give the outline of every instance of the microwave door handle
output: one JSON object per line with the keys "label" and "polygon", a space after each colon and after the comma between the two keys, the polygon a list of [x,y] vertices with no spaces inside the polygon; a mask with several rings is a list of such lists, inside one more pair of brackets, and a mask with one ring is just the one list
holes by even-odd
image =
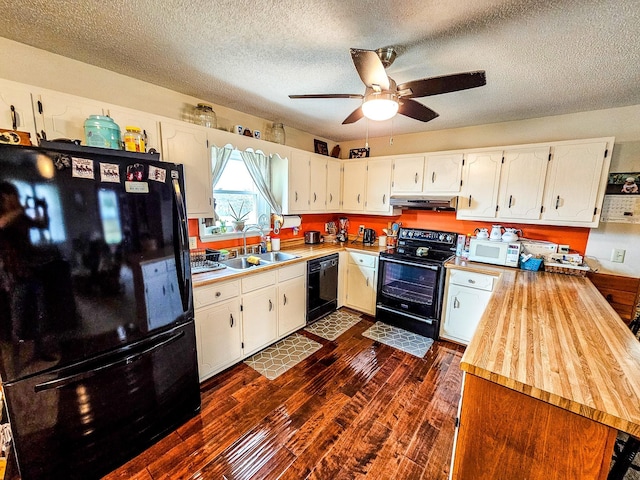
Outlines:
{"label": "microwave door handle", "polygon": [[440,267],[436,265],[423,264],[421,263],[414,262],[403,260],[399,260],[388,258],[380,258],[380,261],[382,261],[404,265],[408,265],[432,270],[437,271]]}

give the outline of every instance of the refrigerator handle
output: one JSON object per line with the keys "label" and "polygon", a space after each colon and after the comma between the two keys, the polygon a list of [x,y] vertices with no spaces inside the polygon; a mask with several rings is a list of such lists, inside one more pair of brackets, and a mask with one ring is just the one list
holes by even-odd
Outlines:
{"label": "refrigerator handle", "polygon": [[188,223],[186,207],[178,179],[172,179],[173,187],[173,191],[176,203],[179,224],[178,228],[179,232],[179,242],[176,246],[175,254],[177,263],[177,270],[179,277],[180,292],[183,306],[183,311],[186,312],[191,310],[192,303],[190,283],[188,276],[188,266],[183,253],[188,247]]}
{"label": "refrigerator handle", "polygon": [[104,364],[92,369],[76,373],[60,378],[35,385],[34,390],[35,393],[53,389],[58,389],[79,381],[90,378],[107,370],[124,365],[130,364],[136,361],[155,350],[173,342],[184,336],[184,331],[180,331],[167,338],[163,338],[155,344],[151,345],[143,350],[119,359],[115,361]]}

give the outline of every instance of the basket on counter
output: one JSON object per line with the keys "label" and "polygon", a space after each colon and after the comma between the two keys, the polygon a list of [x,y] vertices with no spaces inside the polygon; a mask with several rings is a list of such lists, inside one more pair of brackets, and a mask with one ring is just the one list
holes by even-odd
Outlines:
{"label": "basket on counter", "polygon": [[564,264],[553,262],[544,262],[544,270],[548,272],[557,273],[576,276],[585,277],[590,268],[585,265],[576,265]]}

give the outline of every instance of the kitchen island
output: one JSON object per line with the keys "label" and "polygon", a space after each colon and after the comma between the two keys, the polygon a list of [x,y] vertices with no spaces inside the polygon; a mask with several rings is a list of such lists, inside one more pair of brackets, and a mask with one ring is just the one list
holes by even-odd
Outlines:
{"label": "kitchen island", "polygon": [[[620,318],[588,279],[558,274],[502,269],[501,278],[460,364],[465,374],[452,471],[452,479],[605,479],[608,472],[615,439],[619,430],[640,437],[640,344]],[[450,268],[464,268],[460,264]]]}

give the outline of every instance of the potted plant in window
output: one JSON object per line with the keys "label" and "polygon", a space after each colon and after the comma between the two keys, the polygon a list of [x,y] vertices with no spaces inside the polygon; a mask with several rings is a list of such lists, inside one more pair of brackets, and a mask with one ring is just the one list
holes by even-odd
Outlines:
{"label": "potted plant in window", "polygon": [[232,224],[235,232],[240,232],[244,229],[246,217],[249,215],[250,211],[243,213],[244,201],[243,200],[237,213],[229,201],[229,207],[231,211],[230,215],[233,220]]}

